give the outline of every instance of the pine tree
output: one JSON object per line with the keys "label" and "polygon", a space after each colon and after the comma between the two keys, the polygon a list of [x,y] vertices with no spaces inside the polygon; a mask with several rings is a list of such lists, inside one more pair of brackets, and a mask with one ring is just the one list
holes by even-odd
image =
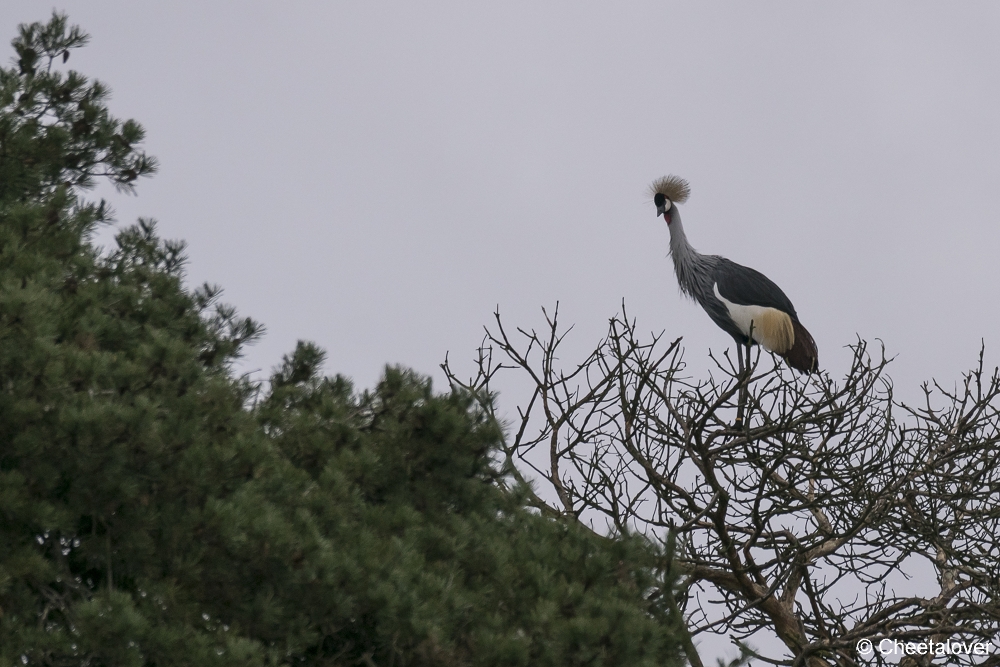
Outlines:
{"label": "pine tree", "polygon": [[[160,242],[150,221],[120,232],[114,253],[102,257],[89,241],[96,226],[111,219],[108,204],[87,202],[81,194],[103,177],[125,190],[155,170],[155,162],[138,148],[144,134],[137,122],[116,120],[106,109],[107,88],[74,72],[63,74],[58,67],[88,38],[58,14],[46,25],[22,26],[15,42],[16,68],[0,70],[0,451],[0,663],[59,664],[145,664],[153,654],[159,663],[241,663],[249,643],[239,636],[206,629],[196,597],[185,588],[198,577],[197,532],[205,529],[205,507],[213,498],[231,494],[267,449],[242,408],[248,387],[232,379],[227,365],[260,328],[215,305],[213,290],[188,292],[182,287],[183,245]],[[231,660],[219,660],[219,646]]]}
{"label": "pine tree", "polygon": [[653,576],[666,566],[663,557],[638,538],[603,539],[575,523],[547,519],[526,510],[523,495],[503,489],[492,461],[500,438],[495,425],[466,392],[435,396],[427,379],[390,367],[375,391],[354,395],[347,379],[320,377],[321,350],[302,342],[271,378],[272,391],[257,409],[266,432],[309,481],[296,497],[302,497],[313,532],[337,547],[324,554],[317,543],[285,554],[312,581],[293,580],[281,588],[303,592],[289,603],[314,616],[300,626],[330,628],[317,636],[304,654],[325,659],[352,657],[343,664],[364,664],[365,656],[379,665],[657,665],[674,661],[677,645],[667,608],[643,598],[665,582]]}
{"label": "pine tree", "polygon": [[107,88],[62,67],[88,37],[58,13],[46,24],[23,25],[14,43],[15,67],[0,70],[0,665],[636,665],[674,663],[677,655],[673,617],[649,593],[672,584],[666,553],[637,537],[602,538],[575,524],[534,514],[494,463],[499,441],[497,427],[465,391],[435,394],[426,378],[391,367],[374,391],[358,393],[345,378],[321,375],[322,350],[304,342],[275,370],[267,391],[232,372],[232,364],[263,329],[218,301],[218,288],[184,286],[184,244],[160,240],[154,222],[143,220],[119,232],[114,250],[103,255],[90,241],[95,229],[113,219],[109,205],[83,197],[100,177],[127,191],[157,166],[142,150],[143,130],[137,122],[114,119],[106,107]]}

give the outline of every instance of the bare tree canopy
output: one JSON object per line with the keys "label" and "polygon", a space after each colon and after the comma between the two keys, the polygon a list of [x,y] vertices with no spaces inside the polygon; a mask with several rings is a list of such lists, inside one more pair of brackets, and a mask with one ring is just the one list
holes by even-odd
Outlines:
{"label": "bare tree canopy", "polygon": [[[537,486],[534,502],[541,511],[573,516],[597,530],[676,537],[678,565],[685,576],[678,600],[693,635],[723,632],[739,643],[764,632],[778,636],[785,651],[756,657],[772,664],[821,666],[895,663],[879,646],[924,645],[926,653],[902,658],[913,663],[996,664],[999,660],[991,644],[988,656],[945,653],[947,641],[991,642],[1000,630],[998,591],[1000,476],[996,463],[1000,432],[1000,376],[984,372],[982,360],[952,392],[934,383],[925,386],[921,406],[895,401],[884,352],[858,340],[849,371],[840,379],[822,373],[801,379],[780,365],[761,363],[759,351],[742,376],[728,355],[717,357],[709,379],[693,379],[685,369],[679,340],[643,339],[623,308],[598,346],[580,365],[560,367],[560,347],[567,331],[558,324],[558,306],[542,331],[505,328],[498,313],[479,352],[477,376],[462,382],[445,363],[450,380],[488,399],[505,373],[531,382],[531,393],[508,426],[504,449],[510,473]],[[746,422],[734,429],[741,388],[746,392]]]}

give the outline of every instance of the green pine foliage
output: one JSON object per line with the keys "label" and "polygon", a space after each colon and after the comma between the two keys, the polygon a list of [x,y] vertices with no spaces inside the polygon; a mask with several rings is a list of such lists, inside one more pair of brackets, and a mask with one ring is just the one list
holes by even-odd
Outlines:
{"label": "green pine foliage", "polygon": [[[289,604],[308,599],[299,612],[313,614],[298,626],[329,629],[306,639],[302,646],[310,657],[331,660],[342,655],[361,665],[366,654],[378,665],[616,665],[671,664],[675,652],[674,631],[664,610],[643,598],[661,583],[653,575],[664,565],[662,557],[637,538],[603,539],[573,523],[556,522],[527,511],[519,494],[504,490],[491,460],[499,440],[496,428],[464,393],[434,396],[429,381],[404,370],[390,368],[374,392],[355,395],[344,378],[323,378],[318,372],[323,353],[310,344],[301,344],[272,377],[272,392],[258,407],[263,426],[278,447],[304,476],[299,517],[307,517],[315,543],[289,545],[283,559],[302,563],[299,576],[282,588],[302,590]],[[323,625],[333,618],[341,619],[340,625]]]}
{"label": "green pine foliage", "polygon": [[676,665],[678,629],[651,591],[670,585],[665,553],[637,537],[602,538],[576,524],[534,514],[494,465],[500,432],[465,393],[433,394],[428,379],[391,367],[374,391],[357,393],[345,378],[322,376],[323,351],[304,342],[276,369],[266,391],[232,372],[232,364],[262,328],[218,302],[218,289],[185,287],[183,244],[162,241],[149,220],[121,230],[113,250],[103,255],[89,240],[97,226],[111,221],[111,209],[82,195],[102,177],[127,191],[157,166],[141,149],[142,127],[110,116],[105,87],[63,67],[73,50],[87,43],[87,36],[56,14],[48,23],[20,27],[12,68],[0,70],[0,665]]}

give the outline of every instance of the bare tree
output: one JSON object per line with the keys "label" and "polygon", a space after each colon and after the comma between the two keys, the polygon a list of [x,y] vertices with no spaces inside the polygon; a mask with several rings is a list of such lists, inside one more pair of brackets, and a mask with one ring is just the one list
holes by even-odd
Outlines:
{"label": "bare tree", "polygon": [[[786,648],[782,654],[755,656],[768,663],[799,666],[888,664],[879,647],[923,644],[931,654],[905,656],[907,663],[997,664],[1000,654],[961,656],[942,642],[990,642],[1000,629],[1000,597],[998,588],[1000,489],[997,454],[1000,443],[1000,376],[984,374],[982,360],[955,391],[925,385],[923,405],[911,407],[895,400],[884,353],[859,340],[853,347],[853,362],[846,376],[835,380],[825,373],[799,378],[780,365],[761,363],[759,351],[741,376],[729,356],[713,357],[715,368],[707,380],[687,376],[679,339],[668,343],[659,335],[642,340],[624,310],[610,321],[607,335],[582,363],[565,369],[558,364],[565,333],[558,324],[558,305],[543,331],[506,329],[498,313],[479,351],[476,377],[461,382],[445,363],[449,380],[477,394],[490,412],[499,374],[514,373],[534,385],[506,433],[505,452],[512,476],[542,485],[532,500],[541,511],[572,517],[602,531],[639,531],[655,537],[675,536],[677,565],[685,576],[677,599],[693,637],[709,631],[727,633],[737,644],[762,631],[775,634]],[[732,425],[743,393],[748,414],[740,429]],[[922,587],[908,586],[906,578],[923,573]],[[691,645],[690,662],[701,664]]]}

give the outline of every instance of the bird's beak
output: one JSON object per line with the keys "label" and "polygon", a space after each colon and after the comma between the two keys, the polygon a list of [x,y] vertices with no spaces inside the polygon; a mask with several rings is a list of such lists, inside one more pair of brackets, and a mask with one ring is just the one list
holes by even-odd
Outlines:
{"label": "bird's beak", "polygon": [[659,217],[667,213],[667,209],[665,205],[658,205],[657,208],[657,217]]}

